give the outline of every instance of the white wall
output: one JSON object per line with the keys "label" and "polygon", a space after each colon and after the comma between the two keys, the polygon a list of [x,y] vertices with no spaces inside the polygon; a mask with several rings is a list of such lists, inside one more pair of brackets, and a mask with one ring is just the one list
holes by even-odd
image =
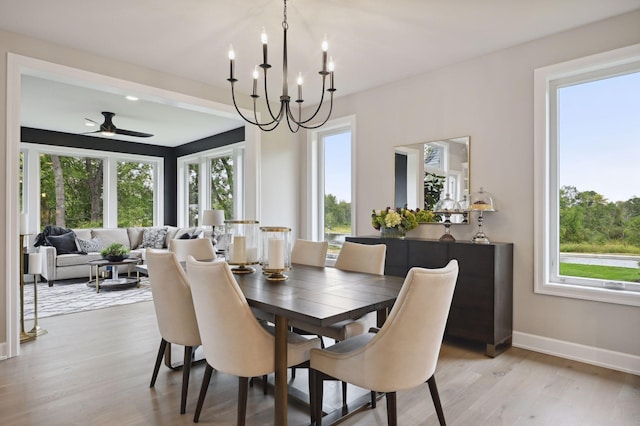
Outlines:
{"label": "white wall", "polygon": [[[640,43],[640,10],[632,13],[484,56],[396,83],[339,99],[334,107],[333,118],[354,114],[357,118],[357,235],[375,234],[369,222],[371,209],[385,207],[393,201],[393,158],[394,146],[468,135],[471,139],[471,190],[476,191],[481,185],[496,196],[499,212],[485,215],[486,232],[492,241],[514,242],[514,329],[519,337],[532,335],[542,340],[555,339],[558,347],[584,345],[598,351],[602,349],[630,355],[627,359],[640,373],[640,308],[533,294],[533,73],[536,68],[629,45]],[[442,234],[442,227],[426,225],[411,233],[433,238]],[[453,235],[460,239],[470,238],[476,226],[453,227]]]}

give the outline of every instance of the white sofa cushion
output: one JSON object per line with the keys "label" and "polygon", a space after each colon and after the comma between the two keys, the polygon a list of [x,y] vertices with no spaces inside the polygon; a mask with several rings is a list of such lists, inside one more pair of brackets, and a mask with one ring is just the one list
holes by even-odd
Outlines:
{"label": "white sofa cushion", "polygon": [[93,229],[91,232],[93,238],[97,237],[102,241],[103,247],[106,247],[113,243],[119,243],[131,249],[128,233],[126,228],[103,228],[101,229]]}

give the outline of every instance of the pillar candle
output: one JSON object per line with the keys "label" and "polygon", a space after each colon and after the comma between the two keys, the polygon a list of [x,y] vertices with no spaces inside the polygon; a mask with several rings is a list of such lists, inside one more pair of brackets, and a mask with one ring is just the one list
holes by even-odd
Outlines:
{"label": "pillar candle", "polygon": [[242,236],[235,236],[233,240],[233,249],[231,253],[231,263],[246,263],[246,237]]}
{"label": "pillar candle", "polygon": [[20,234],[22,235],[27,234],[28,220],[27,214],[23,213],[20,216]]}
{"label": "pillar candle", "polygon": [[256,263],[258,260],[258,251],[256,247],[247,247],[246,250],[247,255],[246,255],[248,264],[249,263]]}
{"label": "pillar candle", "polygon": [[273,238],[268,240],[268,259],[269,269],[284,269],[284,240],[280,239]]}
{"label": "pillar candle", "polygon": [[41,260],[40,253],[30,253],[29,256],[28,273],[36,275],[41,273]]}

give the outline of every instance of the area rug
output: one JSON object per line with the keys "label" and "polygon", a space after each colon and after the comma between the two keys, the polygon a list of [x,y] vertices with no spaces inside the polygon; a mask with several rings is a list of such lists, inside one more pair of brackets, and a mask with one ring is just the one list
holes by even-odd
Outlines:
{"label": "area rug", "polygon": [[[56,281],[53,287],[49,287],[46,282],[40,282],[37,289],[38,307],[38,318],[42,318],[110,307],[153,300],[148,277],[142,277],[139,288],[135,287],[109,290],[103,288],[97,294],[94,287],[87,286],[87,280],[72,280]],[[25,283],[24,290],[24,317],[26,321],[34,318],[34,283]]]}

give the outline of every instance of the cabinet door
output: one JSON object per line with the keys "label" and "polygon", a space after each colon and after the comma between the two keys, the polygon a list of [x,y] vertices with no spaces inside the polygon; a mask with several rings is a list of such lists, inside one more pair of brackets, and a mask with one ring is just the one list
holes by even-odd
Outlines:
{"label": "cabinet door", "polygon": [[445,267],[448,262],[447,245],[436,241],[412,240],[408,240],[408,263],[409,269],[412,267],[419,267],[428,268],[432,269]]}
{"label": "cabinet door", "polygon": [[447,334],[488,342],[493,342],[494,320],[494,245],[483,245],[456,243],[449,246],[449,258],[458,260],[459,268],[459,274],[451,307],[447,329]]}

